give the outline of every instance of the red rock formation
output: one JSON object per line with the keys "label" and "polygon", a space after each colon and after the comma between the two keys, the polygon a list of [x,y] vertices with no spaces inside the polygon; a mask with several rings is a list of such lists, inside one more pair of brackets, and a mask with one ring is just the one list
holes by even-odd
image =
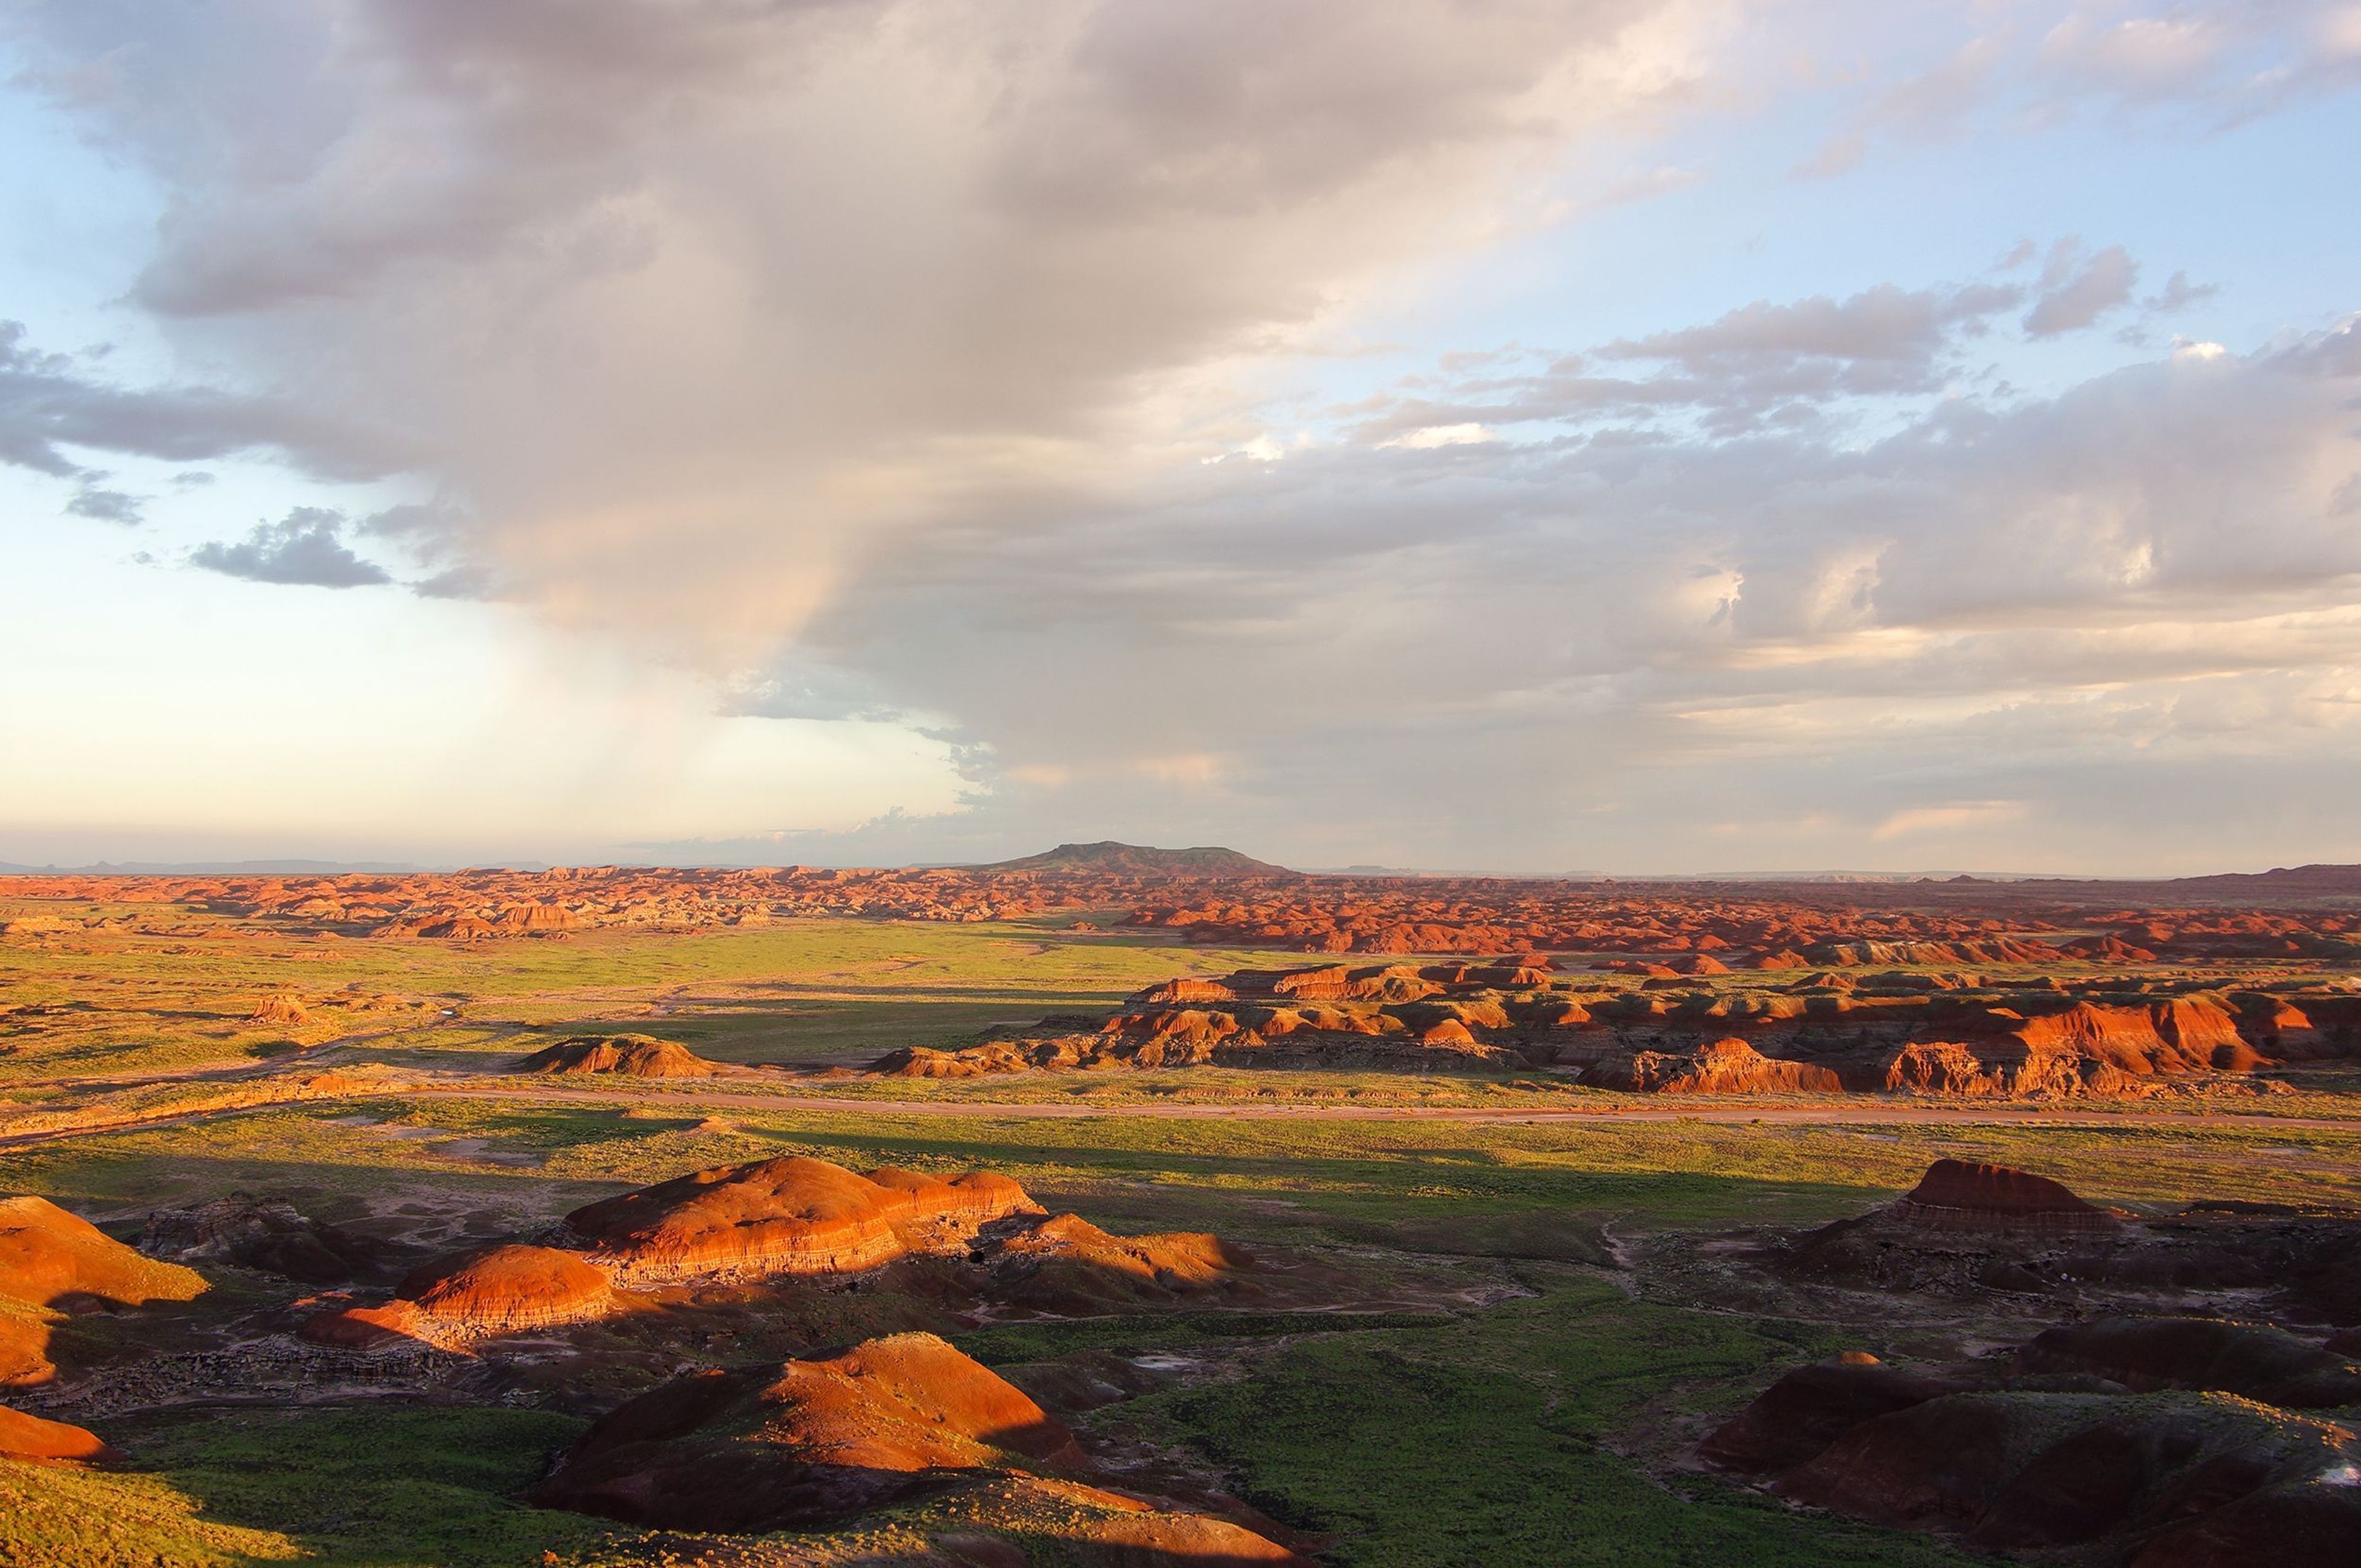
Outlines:
{"label": "red rock formation", "polygon": [[402,1279],[395,1294],[431,1316],[478,1332],[503,1332],[557,1325],[603,1317],[616,1310],[620,1301],[606,1276],[575,1254],[546,1247],[509,1244],[483,1247],[424,1266]]}
{"label": "red rock formation", "polygon": [[2100,1376],[2138,1390],[2172,1389],[2216,1390],[2290,1409],[2328,1409],[2361,1406],[2361,1368],[2349,1354],[2319,1346],[2268,1325],[2197,1318],[2105,1318],[2047,1330],[2019,1350],[2015,1364],[2021,1372],[2035,1374],[2071,1373]]}
{"label": "red rock formation", "polygon": [[[1883,1525],[1960,1530],[1970,1545],[1989,1551],[2045,1550],[2132,1539],[2166,1522],[2202,1516],[2267,1490],[2313,1485],[2352,1470],[2356,1435],[2346,1428],[2216,1396],[2172,1394],[2131,1398],[2033,1392],[1950,1394],[1857,1425],[1776,1485],[1786,1497]],[[2237,1530],[2239,1563],[2276,1562],[2271,1536]]]}
{"label": "red rock formation", "polygon": [[2312,1480],[2257,1491],[2158,1534],[2133,1557],[2127,1568],[2250,1568],[2264,1563],[2270,1568],[2348,1568],[2361,1558],[2361,1490],[2345,1482]]}
{"label": "red rock formation", "polygon": [[1216,1568],[1261,1563],[1312,1568],[1314,1562],[1238,1525],[1202,1515],[1177,1514],[1157,1510],[1143,1503],[1093,1488],[1075,1488],[1089,1495],[1082,1499],[1112,1511],[1075,1532],[1088,1561],[1113,1568]]}
{"label": "red rock formation", "polygon": [[1720,1426],[1700,1444],[1699,1454],[1714,1464],[1751,1473],[1781,1473],[1810,1461],[1842,1435],[1867,1421],[1971,1387],[1959,1379],[1889,1366],[1872,1358],[1864,1362],[1841,1360],[1802,1367],[1787,1373],[1736,1417]]}
{"label": "red rock formation", "polygon": [[0,1387],[26,1387],[46,1382],[55,1376],[57,1368],[49,1357],[49,1327],[40,1315],[27,1309],[12,1310],[6,1302],[0,1300]]}
{"label": "red rock formation", "polygon": [[313,1284],[327,1286],[389,1273],[397,1250],[376,1239],[308,1219],[288,1204],[229,1197],[186,1210],[157,1210],[148,1215],[139,1247],[148,1256],[179,1263],[215,1262],[275,1274]]}
{"label": "red rock formation", "polygon": [[2093,935],[2057,943],[2057,949],[2060,954],[2085,961],[2113,963],[2153,963],[2158,956],[2153,951],[2132,944],[2114,935]]}
{"label": "red rock formation", "polygon": [[37,1196],[0,1199],[0,1295],[37,1306],[47,1306],[82,1296],[121,1307],[191,1299],[207,1289],[203,1278],[192,1269],[147,1258],[68,1212]]}
{"label": "red rock formation", "polygon": [[1737,1094],[1773,1092],[1839,1092],[1842,1087],[1836,1072],[1807,1063],[1766,1058],[1741,1039],[1728,1036],[1682,1054],[1642,1050],[1618,1062],[1601,1062],[1585,1069],[1581,1080],[1598,1087],[1670,1093]]}
{"label": "red rock formation", "polygon": [[643,1078],[705,1078],[723,1075],[729,1069],[700,1058],[681,1045],[642,1035],[629,1034],[612,1036],[575,1036],[557,1042],[524,1057],[518,1070],[536,1074],[559,1075],[607,1074]]}
{"label": "red rock formation", "polygon": [[704,1170],[584,1207],[566,1216],[566,1231],[587,1248],[588,1259],[620,1283],[703,1277],[748,1278],[786,1274],[850,1273],[874,1267],[909,1253],[962,1247],[979,1225],[1005,1215],[1038,1210],[1015,1181],[991,1173],[972,1173],[948,1180],[888,1168],[863,1177],[828,1162],[798,1157]]}
{"label": "red rock formation", "polygon": [[398,1348],[440,1347],[445,1338],[438,1326],[412,1302],[396,1299],[375,1307],[356,1306],[321,1310],[305,1319],[297,1328],[298,1337],[313,1343],[343,1349],[375,1352]]}
{"label": "red rock formation", "polygon": [[884,1056],[872,1064],[871,1070],[884,1076],[919,1079],[964,1079],[1028,1070],[1034,1064],[1017,1047],[994,1044],[953,1052],[921,1047],[901,1047]]}
{"label": "red rock formation", "polygon": [[285,993],[273,993],[259,1001],[249,1015],[248,1022],[302,1025],[311,1022],[311,1015],[296,996]]}
{"label": "red rock formation", "polygon": [[1083,1468],[1086,1463],[1069,1432],[1025,1394],[932,1334],[909,1333],[868,1342],[835,1357],[738,1370],[696,1372],[626,1404],[594,1424],[533,1495],[536,1503],[661,1528],[731,1531],[764,1530],[840,1520],[909,1494],[951,1472],[1033,1464]]}
{"label": "red rock formation", "polygon": [[1914,1190],[1889,1208],[1888,1213],[1909,1223],[1938,1229],[2061,1232],[2107,1231],[2114,1226],[2113,1217],[2081,1199],[2059,1182],[2008,1167],[1941,1158],[1933,1163]]}
{"label": "red rock formation", "polygon": [[480,1339],[602,1319],[620,1310],[622,1302],[606,1276],[576,1254],[542,1246],[501,1243],[464,1252],[416,1268],[396,1287],[395,1299],[381,1305],[347,1307],[318,1312],[300,1326],[301,1336],[313,1343],[367,1351],[428,1345],[455,1351]]}
{"label": "red rock formation", "polygon": [[1037,1221],[1020,1218],[988,1227],[981,1254],[991,1272],[993,1299],[1011,1304],[1075,1315],[1109,1312],[1202,1296],[1240,1284],[1240,1276],[1255,1267],[1251,1255],[1208,1234],[1173,1233],[1129,1236],[1114,1235],[1071,1213]]}
{"label": "red rock formation", "polygon": [[193,1270],[149,1259],[107,1236],[80,1218],[38,1197],[0,1199],[0,1387],[27,1387],[50,1381],[58,1371],[49,1355],[51,1311],[91,1304],[120,1307],[191,1299],[208,1288],[203,1278]]}
{"label": "red rock formation", "polygon": [[1135,994],[1130,1000],[1136,1005],[1189,1005],[1235,1001],[1236,993],[1224,982],[1189,977],[1180,977],[1149,987]]}
{"label": "red rock formation", "polygon": [[101,1438],[82,1428],[36,1417],[0,1405],[0,1458],[39,1464],[80,1464],[104,1461],[115,1456]]}
{"label": "red rock formation", "polygon": [[1612,960],[1609,971],[1649,971],[1636,987],[1589,977],[1559,978],[1532,964],[1455,961],[1238,971],[1217,982],[1185,977],[1141,991],[1113,1016],[1058,1015],[1029,1028],[999,1028],[975,1046],[950,1052],[909,1047],[878,1059],[872,1070],[906,1077],[950,1078],[1093,1067],[1273,1066],[1572,1069],[1591,1085],[1637,1091],[1738,1092],[1853,1091],[1947,1095],[2065,1097],[2155,1092],[2160,1080],[2269,1067],[2273,1049],[2311,1057],[2361,1053],[2361,997],[2331,991],[2210,992],[2180,981],[2017,981],[2000,992],[1960,975],[1822,971],[1784,987],[1716,986],[1654,963]]}
{"label": "red rock formation", "polygon": [[2350,1562],[2361,1541],[2361,1508],[2316,1506],[2324,1496],[2347,1493],[2361,1441],[2349,1427],[2218,1394],[2164,1393],[2136,1396],[2051,1354],[2033,1354],[2023,1381],[1910,1374],[1876,1364],[1823,1365],[1789,1373],[1700,1446],[1700,1456],[1719,1465],[1775,1479],[1773,1489],[1792,1498],[1884,1525],[1956,1532],[1982,1551],[2077,1551],[2076,1561],[2132,1562],[2156,1568],[2211,1568],[2283,1560],[2312,1568]]}

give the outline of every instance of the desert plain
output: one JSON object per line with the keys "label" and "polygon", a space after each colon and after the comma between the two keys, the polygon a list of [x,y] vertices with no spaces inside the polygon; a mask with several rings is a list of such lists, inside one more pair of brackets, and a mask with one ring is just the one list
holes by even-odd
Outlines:
{"label": "desert plain", "polygon": [[0,877],[0,1563],[170,1564],[2348,1564],[2361,1546],[2361,867],[2152,882],[1624,883],[1299,875],[1230,853],[1082,845],[987,868]]}

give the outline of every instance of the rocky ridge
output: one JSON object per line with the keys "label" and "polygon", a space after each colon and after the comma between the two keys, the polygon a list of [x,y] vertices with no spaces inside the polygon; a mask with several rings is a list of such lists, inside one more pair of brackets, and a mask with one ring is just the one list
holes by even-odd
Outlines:
{"label": "rocky ridge", "polygon": [[730,1069],[698,1057],[679,1044],[636,1033],[613,1036],[580,1036],[560,1040],[526,1056],[517,1066],[520,1072],[552,1076],[609,1075],[641,1078],[705,1078],[725,1075]]}
{"label": "rocky ridge", "polygon": [[997,1030],[964,1049],[903,1048],[877,1059],[872,1070],[898,1077],[947,1078],[1098,1067],[1262,1066],[1557,1069],[1591,1086],[1642,1092],[1712,1093],[1871,1091],[2051,1097],[2144,1092],[2164,1080],[2252,1073],[2268,1067],[2361,1055],[2361,990],[2329,981],[2212,989],[2193,981],[2108,977],[2085,983],[1988,981],[1974,976],[1811,974],[1736,989],[1680,979],[1556,975],[1535,955],[1481,961],[1239,970],[1221,980],[1182,977],[1141,990],[1112,1015],[1056,1015],[1030,1027]]}

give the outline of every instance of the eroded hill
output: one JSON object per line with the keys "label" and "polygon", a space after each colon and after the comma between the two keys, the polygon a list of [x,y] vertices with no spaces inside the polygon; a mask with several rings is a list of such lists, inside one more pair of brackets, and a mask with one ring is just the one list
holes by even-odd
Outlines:
{"label": "eroded hill", "polygon": [[1632,981],[1625,975],[1554,973],[1533,955],[1521,960],[1240,970],[1222,980],[1180,978],[1143,991],[1105,1018],[1058,1017],[954,1051],[906,1047],[878,1060],[874,1071],[908,1078],[963,1078],[1032,1070],[1191,1066],[1554,1069],[1596,1088],[1675,1093],[1892,1091],[2044,1097],[2140,1094],[2174,1082],[2361,1055],[2361,991],[2341,980],[2282,980],[2245,986],[2168,976],[2007,980],[1953,973],[1822,971],[1740,990],[1664,971]]}

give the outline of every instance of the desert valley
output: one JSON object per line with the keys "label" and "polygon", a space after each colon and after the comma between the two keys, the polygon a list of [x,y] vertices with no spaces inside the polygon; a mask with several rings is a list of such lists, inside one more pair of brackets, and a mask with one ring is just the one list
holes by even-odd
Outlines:
{"label": "desert valley", "polygon": [[659,1564],[1739,1562],[1935,1564],[1979,1557],[2158,1568],[2346,1564],[2361,1537],[2361,871],[2333,867],[2169,882],[1602,883],[1300,875],[1227,853],[1074,845],[1005,865],[950,870],[11,877],[0,882],[0,1543],[11,1562]]}

